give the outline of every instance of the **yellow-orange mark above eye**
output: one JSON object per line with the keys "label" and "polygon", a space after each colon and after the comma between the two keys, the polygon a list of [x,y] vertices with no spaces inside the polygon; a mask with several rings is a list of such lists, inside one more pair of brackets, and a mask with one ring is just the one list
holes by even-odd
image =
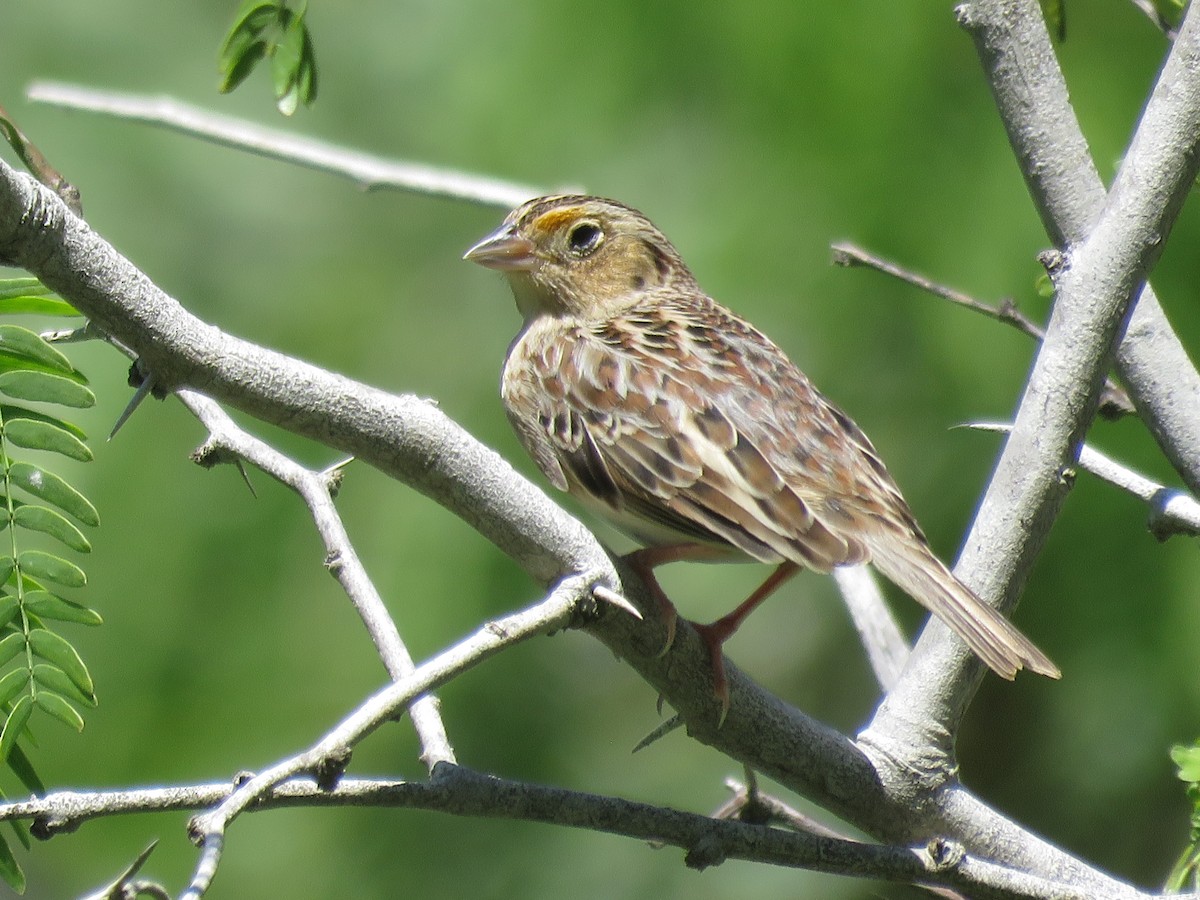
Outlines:
{"label": "yellow-orange mark above eye", "polygon": [[553,209],[538,216],[532,223],[532,230],[547,233],[552,232],[565,223],[573,221],[579,218],[582,212],[580,207],[576,206]]}

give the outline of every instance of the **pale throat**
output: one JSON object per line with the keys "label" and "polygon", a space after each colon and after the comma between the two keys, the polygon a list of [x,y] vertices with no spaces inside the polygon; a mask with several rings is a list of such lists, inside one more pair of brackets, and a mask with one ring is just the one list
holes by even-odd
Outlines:
{"label": "pale throat", "polygon": [[524,320],[529,322],[541,316],[555,313],[560,311],[560,304],[553,303],[544,286],[539,286],[527,273],[515,273],[508,276],[508,281],[518,309]]}

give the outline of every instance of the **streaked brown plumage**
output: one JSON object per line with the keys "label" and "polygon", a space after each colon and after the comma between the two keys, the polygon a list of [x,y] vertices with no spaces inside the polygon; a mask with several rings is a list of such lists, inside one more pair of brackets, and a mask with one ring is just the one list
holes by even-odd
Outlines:
{"label": "streaked brown plumage", "polygon": [[642,214],[622,204],[593,197],[562,195],[532,200],[512,212],[497,231],[468,251],[465,258],[506,273],[526,325],[510,348],[502,380],[503,403],[520,439],[549,479],[645,545],[631,556],[668,610],[650,570],[676,559],[751,559],[780,565],[765,585],[729,615],[700,629],[712,651],[716,690],[727,703],[720,645],[761,600],[801,566],[820,572],[867,561],[951,627],[996,672],[1009,680],[1023,667],[1058,678],[1055,665],[999,613],[979,599],[934,556],[907,504],[866,436],[849,417],[833,406],[767,337],[704,294],[672,245]]}

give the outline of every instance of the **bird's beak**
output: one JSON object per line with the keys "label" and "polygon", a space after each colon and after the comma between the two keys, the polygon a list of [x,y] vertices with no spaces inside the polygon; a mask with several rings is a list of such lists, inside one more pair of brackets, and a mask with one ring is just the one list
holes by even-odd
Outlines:
{"label": "bird's beak", "polygon": [[462,258],[492,269],[507,272],[532,270],[536,264],[535,247],[533,242],[514,233],[509,225],[505,225],[469,249]]}

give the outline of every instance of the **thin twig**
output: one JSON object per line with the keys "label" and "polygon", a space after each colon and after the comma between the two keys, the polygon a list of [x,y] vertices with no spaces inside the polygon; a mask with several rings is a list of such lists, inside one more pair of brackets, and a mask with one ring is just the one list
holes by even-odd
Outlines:
{"label": "thin twig", "polygon": [[365,189],[389,188],[460,199],[508,209],[546,192],[539,188],[451,169],[388,159],[321,141],[300,137],[243,120],[214,113],[168,97],[95,90],[91,88],[48,81],[31,83],[26,94],[32,101],[156,125],[270,158],[350,178]]}
{"label": "thin twig", "polygon": [[[1012,298],[1004,298],[996,305],[988,304],[960,291],[938,283],[923,275],[848,242],[839,242],[831,245],[833,264],[844,267],[866,267],[890,276],[935,296],[1009,325],[1040,342],[1045,336],[1044,329],[1020,311]],[[1109,376],[1105,381],[1101,402],[1100,412],[1105,418],[1114,419],[1133,414],[1136,410],[1126,391]]]}
{"label": "thin twig", "polygon": [[[879,845],[706,816],[624,799],[505,779],[444,763],[429,782],[410,782],[344,778],[333,789],[323,790],[312,779],[296,778],[279,784],[255,803],[253,809],[361,806],[434,810],[454,815],[532,821],[603,832],[675,846],[686,850],[685,864],[699,869],[734,859],[903,883],[929,883],[955,887],[979,898],[1083,900],[1087,895],[1062,884],[1027,875],[961,852],[961,848],[938,841],[922,848]],[[44,798],[0,806],[0,819],[36,817],[40,821],[77,822],[115,813],[190,809],[230,799],[237,788],[225,783],[166,789],[89,793],[57,792]],[[1130,891],[1130,900],[1149,900],[1149,895]]]}
{"label": "thin twig", "polygon": [[[393,682],[413,673],[414,664],[394,622],[355,551],[332,499],[330,473],[309,470],[240,427],[216,402],[192,390],[177,390],[180,401],[207,429],[211,438],[193,457],[200,465],[211,465],[218,461],[235,461],[245,479],[246,474],[241,462],[246,461],[295,491],[306,504],[324,544],[327,565],[351,601],[364,624]],[[456,762],[434,695],[420,697],[409,712],[422,746],[422,759],[430,770],[438,762]],[[47,341],[69,341],[101,337],[129,358],[135,355],[119,341],[97,333],[90,325],[70,332],[53,332],[42,335]],[[137,404],[131,402],[112,431],[113,435]],[[134,397],[145,397],[144,389],[153,379],[144,380]]]}
{"label": "thin twig", "polygon": [[850,613],[855,627],[866,650],[871,667],[880,686],[886,693],[895,683],[910,653],[910,646],[900,629],[871,571],[865,566],[835,567],[832,574]]}
{"label": "thin twig", "polygon": [[1013,300],[1007,298],[996,305],[988,304],[955,289],[937,283],[927,277],[848,242],[839,242],[831,245],[833,264],[842,267],[864,267],[876,270],[938,297],[1003,322],[1040,341],[1044,336],[1044,329],[1020,312]]}
{"label": "thin twig", "polygon": [[[180,401],[201,421],[211,436],[205,447],[209,451],[222,450],[253,465],[292,489],[306,504],[324,544],[327,566],[351,601],[367,629],[392,680],[398,681],[412,674],[415,666],[395,623],[356,552],[333,502],[325,473],[311,471],[240,428],[216,402],[193,391],[177,391]],[[439,712],[437,699],[430,695],[420,699],[409,712],[422,744],[422,759],[430,770],[439,762],[456,762]]]}
{"label": "thin twig", "polygon": [[80,194],[78,188],[69,182],[49,161],[35,144],[25,135],[8,114],[4,107],[0,105],[0,134],[8,143],[30,172],[62,198],[75,213],[82,216],[82,208]]}
{"label": "thin twig", "polygon": [[197,900],[205,894],[221,858],[227,827],[245,810],[265,797],[279,784],[299,774],[314,774],[321,785],[329,788],[336,784],[353,748],[367,736],[405,710],[417,698],[510,646],[534,636],[566,628],[581,601],[590,599],[592,584],[582,577],[565,578],[540,604],[484,626],[481,630],[416,668],[412,673],[371,696],[308,750],[293,756],[244,781],[214,810],[194,817],[189,830],[202,852],[183,900]]}
{"label": "thin twig", "polygon": [[[1127,467],[1086,444],[1081,447],[1078,462],[1079,468],[1149,503],[1148,528],[1159,541],[1178,534],[1193,536],[1200,534],[1200,502],[1184,491],[1166,487]],[[977,422],[966,425],[971,429],[1004,433],[1010,433],[1012,426],[1007,423]]]}
{"label": "thin twig", "polygon": [[[724,784],[732,793],[730,800],[714,813],[714,818],[735,818],[744,821],[781,824],[794,831],[842,840],[855,841],[853,836],[834,829],[798,810],[776,797],[762,791],[756,780],[749,778],[744,782],[728,777]],[[748,771],[747,775],[753,775],[753,771]]]}

